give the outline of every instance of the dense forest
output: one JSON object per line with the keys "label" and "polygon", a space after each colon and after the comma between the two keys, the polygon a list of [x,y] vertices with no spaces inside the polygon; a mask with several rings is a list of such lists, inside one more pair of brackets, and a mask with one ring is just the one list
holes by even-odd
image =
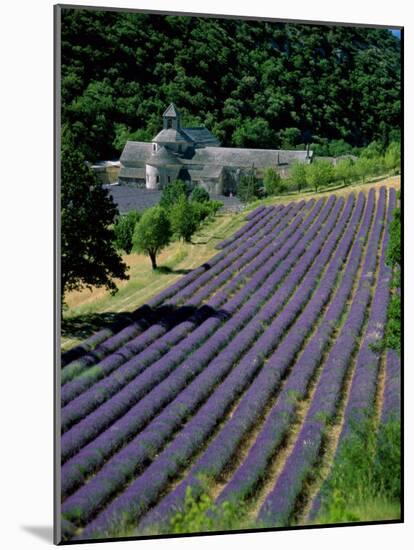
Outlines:
{"label": "dense forest", "polygon": [[90,160],[118,157],[127,138],[148,141],[160,130],[160,116],[172,100],[180,108],[185,126],[205,124],[227,146],[267,148],[292,147],[335,140],[345,147],[361,147],[375,140],[385,145],[399,138],[400,112],[400,41],[385,29],[274,23],[249,20],[153,15],[68,8],[62,10],[62,122],[71,132],[82,153]]}

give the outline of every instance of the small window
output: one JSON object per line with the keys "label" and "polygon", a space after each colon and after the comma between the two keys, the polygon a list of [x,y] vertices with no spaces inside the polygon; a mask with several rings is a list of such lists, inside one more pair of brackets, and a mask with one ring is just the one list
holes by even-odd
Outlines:
{"label": "small window", "polygon": [[172,120],[173,119],[169,118],[167,120],[167,126],[168,130],[170,128],[172,128]]}
{"label": "small window", "polygon": [[153,151],[156,151],[156,144],[153,144]]}
{"label": "small window", "polygon": [[156,182],[159,183],[159,177],[157,174],[156,178]]}
{"label": "small window", "polygon": [[171,179],[169,175],[168,178],[168,183],[170,183]]}

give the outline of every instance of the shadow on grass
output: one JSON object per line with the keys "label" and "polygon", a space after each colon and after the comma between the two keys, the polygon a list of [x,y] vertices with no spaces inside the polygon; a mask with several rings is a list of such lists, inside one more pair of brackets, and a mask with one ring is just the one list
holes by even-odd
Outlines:
{"label": "shadow on grass", "polygon": [[[82,314],[75,317],[62,320],[61,331],[62,337],[75,338],[84,341],[100,330],[106,328],[113,334],[117,333],[132,323],[138,321],[144,321],[145,331],[156,323],[163,326],[170,331],[176,325],[192,317],[197,324],[209,317],[216,317],[222,320],[228,319],[228,313],[224,310],[216,310],[207,305],[197,307],[190,305],[177,306],[171,305],[162,305],[156,308],[152,308],[146,305],[131,313],[114,313],[116,312]],[[91,350],[90,346],[86,348],[83,343],[62,352],[62,367],[77,358]]]}
{"label": "shadow on grass", "polygon": [[193,270],[189,269],[173,269],[167,266],[160,266],[155,270],[159,273],[164,274],[182,274],[184,275],[189,273]]}
{"label": "shadow on grass", "polygon": [[71,317],[62,319],[61,324],[61,336],[69,338],[84,339],[88,337],[95,332],[108,326],[112,327],[116,330],[120,330],[129,324],[134,321],[134,316],[130,313],[125,313],[106,312],[102,313],[91,313],[81,314]]}

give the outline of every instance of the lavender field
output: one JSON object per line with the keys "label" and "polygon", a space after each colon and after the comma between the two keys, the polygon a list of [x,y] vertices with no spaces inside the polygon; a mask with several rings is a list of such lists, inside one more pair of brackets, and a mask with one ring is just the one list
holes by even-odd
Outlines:
{"label": "lavender field", "polygon": [[133,324],[118,330],[104,329],[62,356],[61,423],[61,458],[62,531],[66,540],[146,535],[171,532],[171,518],[184,509],[189,490],[195,497],[206,494],[217,507],[232,502],[242,509],[249,526],[275,527],[309,523],[319,505],[320,491],[339,445],[353,422],[372,410],[379,423],[400,412],[399,358],[394,352],[378,351],[374,344],[382,339],[386,320],[391,270],[385,263],[388,229],[397,200],[395,190],[383,187],[345,197],[336,196],[258,208],[247,216],[245,226],[218,246],[218,254],[186,275],[135,312]]}

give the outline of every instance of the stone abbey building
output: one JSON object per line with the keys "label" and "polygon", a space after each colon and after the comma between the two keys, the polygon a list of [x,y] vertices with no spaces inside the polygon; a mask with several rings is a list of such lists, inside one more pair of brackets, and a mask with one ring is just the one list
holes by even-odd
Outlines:
{"label": "stone abbey building", "polygon": [[312,152],[307,151],[233,148],[221,147],[219,142],[206,127],[195,127],[185,128],[181,127],[180,114],[173,103],[163,113],[163,128],[153,139],[151,143],[144,142],[128,141],[125,146],[120,159],[119,184],[150,189],[162,189],[167,183],[180,179],[189,183],[193,186],[202,186],[210,193],[216,195],[235,193],[241,175],[254,167],[259,175],[268,167],[275,168],[285,177],[293,161],[309,163],[312,157]]}

